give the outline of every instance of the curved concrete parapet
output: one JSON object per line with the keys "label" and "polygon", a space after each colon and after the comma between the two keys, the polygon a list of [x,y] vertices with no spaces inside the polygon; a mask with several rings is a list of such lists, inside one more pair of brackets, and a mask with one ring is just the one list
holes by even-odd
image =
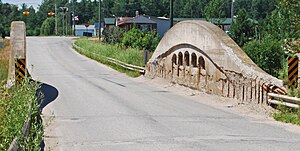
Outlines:
{"label": "curved concrete parapet", "polygon": [[151,59],[147,64],[146,71],[146,76],[154,78],[155,77],[161,77],[176,83],[184,85],[216,94],[245,100],[262,99],[258,93],[261,93],[261,89],[262,84],[274,84],[280,86],[284,85],[282,81],[268,74],[258,67],[225,32],[215,25],[205,21],[184,21],[177,24],[167,32],[158,45]]}

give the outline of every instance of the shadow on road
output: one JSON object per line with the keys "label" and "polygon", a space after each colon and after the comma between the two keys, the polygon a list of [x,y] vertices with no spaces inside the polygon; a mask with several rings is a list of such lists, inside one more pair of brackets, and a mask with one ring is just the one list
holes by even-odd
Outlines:
{"label": "shadow on road", "polygon": [[39,101],[40,107],[40,111],[42,111],[44,107],[45,107],[50,103],[54,101],[58,96],[59,93],[57,89],[54,87],[48,84],[42,83],[40,83],[40,87],[37,91],[37,94],[41,94],[42,96],[41,100],[40,98]]}
{"label": "shadow on road", "polygon": [[[41,113],[44,108],[49,104],[55,100],[58,96],[59,93],[57,89],[54,87],[48,84],[39,82],[40,87],[36,92],[37,98],[38,96],[38,100],[37,100],[40,105],[39,108],[39,112]],[[40,145],[40,150],[43,151],[44,151],[45,145],[44,139]],[[42,126],[43,121],[40,115],[38,118],[38,125],[41,126]]]}

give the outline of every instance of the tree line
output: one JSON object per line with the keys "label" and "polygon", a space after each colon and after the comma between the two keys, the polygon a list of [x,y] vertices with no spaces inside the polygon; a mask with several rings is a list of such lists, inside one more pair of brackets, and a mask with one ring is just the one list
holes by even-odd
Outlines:
{"label": "tree line", "polygon": [[[8,36],[9,30],[10,22],[14,20],[24,20],[27,24],[27,35],[33,35],[48,34],[54,34],[53,29],[53,23],[55,20],[50,18],[48,14],[50,11],[55,12],[55,2],[57,7],[57,14],[58,34],[62,34],[62,12],[60,7],[68,7],[69,11],[66,15],[66,23],[67,27],[71,28],[71,14],[73,11],[73,7],[75,4],[75,15],[80,17],[76,24],[83,24],[88,21],[92,24],[98,21],[98,15],[99,1],[95,0],[84,0],[68,3],[68,0],[43,0],[43,1],[37,10],[24,4],[19,8],[15,5],[4,3],[0,1],[0,30],[5,32]],[[170,0],[103,0],[101,4],[102,12],[102,22],[104,17],[125,16],[135,16],[135,12],[138,11],[142,14],[153,16],[169,17],[170,4]],[[174,17],[181,18],[227,18],[231,17],[231,4],[232,0],[174,0]],[[254,19],[263,19],[268,15],[269,15],[276,5],[276,0],[236,0],[234,4],[234,15],[243,7],[250,15]],[[29,11],[30,15],[23,15],[22,11]],[[47,20],[42,29],[41,30],[43,23]],[[51,28],[52,30],[46,31]]]}

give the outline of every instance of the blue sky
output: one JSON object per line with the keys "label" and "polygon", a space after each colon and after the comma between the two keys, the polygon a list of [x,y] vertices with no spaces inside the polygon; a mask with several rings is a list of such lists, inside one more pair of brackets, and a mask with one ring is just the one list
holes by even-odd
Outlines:
{"label": "blue sky", "polygon": [[3,3],[9,3],[14,4],[19,6],[24,3],[28,5],[28,6],[32,6],[31,5],[35,8],[39,7],[37,6],[41,4],[42,0],[2,0]]}

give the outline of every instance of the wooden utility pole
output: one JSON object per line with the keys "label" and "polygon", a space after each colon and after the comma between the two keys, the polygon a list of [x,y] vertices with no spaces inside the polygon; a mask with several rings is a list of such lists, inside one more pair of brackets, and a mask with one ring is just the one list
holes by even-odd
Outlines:
{"label": "wooden utility pole", "polygon": [[173,3],[174,5],[173,1],[175,0],[170,0],[170,29],[173,25]]}

